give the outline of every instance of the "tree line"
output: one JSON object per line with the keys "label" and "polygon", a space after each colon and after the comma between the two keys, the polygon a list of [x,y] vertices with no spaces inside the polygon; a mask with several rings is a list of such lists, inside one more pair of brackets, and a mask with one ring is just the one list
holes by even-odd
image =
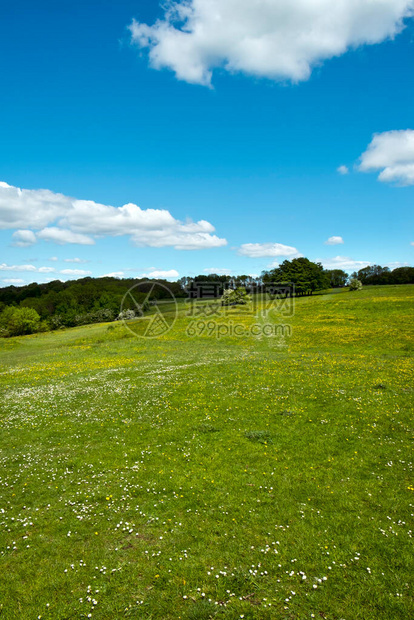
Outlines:
{"label": "tree line", "polygon": [[[142,305],[154,282],[159,282],[164,286],[153,289],[152,297],[153,301],[171,298],[169,291],[176,297],[186,296],[180,283],[160,280],[150,282],[140,279],[119,279],[110,277],[98,278],[88,277],[73,281],[63,282],[58,280],[43,284],[33,283],[20,287],[10,286],[0,289],[0,336],[9,336],[20,335],[64,327],[70,327],[99,322],[112,321],[119,316],[121,305],[124,310],[136,310],[136,303]],[[142,283],[139,292],[134,291],[133,297],[125,294],[138,283]]]}
{"label": "tree line", "polygon": [[339,269],[325,270],[321,263],[314,263],[301,256],[290,261],[286,260],[279,266],[262,274],[263,282],[290,282],[295,284],[296,295],[310,295],[315,291],[330,288],[343,287],[350,284],[351,280],[358,280],[363,285],[377,285],[414,284],[414,267],[405,266],[396,268],[392,270],[388,267],[382,267],[378,265],[368,266],[353,273],[349,276],[345,271]]}
{"label": "tree line", "polygon": [[[236,276],[213,274],[182,278],[175,283],[164,280],[120,279],[111,277],[97,278],[88,277],[77,280],[65,282],[58,280],[43,284],[33,283],[21,287],[11,286],[0,288],[0,336],[13,336],[98,322],[112,321],[119,316],[121,306],[133,316],[137,304],[143,304],[154,283],[158,282],[164,286],[154,288],[151,295],[152,302],[171,299],[170,293],[177,298],[187,298],[192,286],[215,283],[217,296],[221,297],[227,289],[244,290],[253,295],[260,286],[269,283],[293,283],[296,296],[311,295],[316,291],[346,286],[352,280],[358,280],[364,285],[399,284],[414,284],[414,267],[399,267],[393,270],[376,265],[363,268],[349,277],[345,271],[339,269],[325,270],[321,263],[315,263],[304,257],[284,261],[278,266],[268,271],[263,271],[260,277],[245,275]],[[138,293],[135,289],[133,297],[125,294],[138,283],[142,284]]]}
{"label": "tree line", "polygon": [[396,268],[392,270],[388,267],[382,267],[378,265],[374,265],[372,266],[368,266],[352,274],[351,277],[359,280],[364,285],[375,285],[398,284],[414,284],[414,267],[406,266]]}

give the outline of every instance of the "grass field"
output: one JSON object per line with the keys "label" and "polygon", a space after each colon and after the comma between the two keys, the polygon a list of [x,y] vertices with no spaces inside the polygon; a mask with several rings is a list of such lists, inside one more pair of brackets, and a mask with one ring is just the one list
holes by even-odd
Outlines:
{"label": "grass field", "polygon": [[[103,324],[0,341],[1,434],[0,513],[0,619],[194,619],[252,619],[407,620],[414,617],[412,578],[414,573],[413,544],[414,483],[413,474],[413,324],[414,286],[382,286],[351,293],[344,291],[296,300],[295,316],[285,319],[293,333],[286,337],[218,336],[212,328],[190,338],[186,333],[190,321],[182,304],[175,328],[157,340],[138,339],[121,324]],[[256,319],[234,307],[221,323],[249,325]]]}

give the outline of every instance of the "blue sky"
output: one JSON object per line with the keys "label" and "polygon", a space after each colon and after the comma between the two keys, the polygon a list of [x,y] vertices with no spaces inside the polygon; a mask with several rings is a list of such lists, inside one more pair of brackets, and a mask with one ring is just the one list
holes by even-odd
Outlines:
{"label": "blue sky", "polygon": [[[1,230],[0,285],[114,273],[125,277],[168,274],[173,278],[216,270],[235,273],[259,274],[271,265],[299,255],[350,271],[370,263],[413,265],[414,135],[414,20],[408,16],[414,2],[397,0],[343,4],[341,14],[329,14],[331,2],[309,0],[310,12],[304,20],[298,0],[257,0],[257,11],[251,15],[248,0],[192,0],[176,22],[156,1],[99,0],[16,2],[3,4],[0,20],[0,218]],[[209,22],[214,8],[220,14],[223,30]],[[312,24],[317,39],[308,40]]]}

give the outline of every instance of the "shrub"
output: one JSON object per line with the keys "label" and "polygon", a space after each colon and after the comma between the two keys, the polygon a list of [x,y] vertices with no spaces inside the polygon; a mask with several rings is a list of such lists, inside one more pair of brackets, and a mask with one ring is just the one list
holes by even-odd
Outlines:
{"label": "shrub", "polygon": [[2,336],[17,336],[31,334],[40,331],[44,331],[45,326],[41,321],[38,313],[34,309],[26,307],[14,308],[16,307],[6,307],[0,315],[0,328]]}
{"label": "shrub", "polygon": [[362,289],[362,285],[361,281],[355,278],[354,278],[350,280],[349,286],[349,290],[352,291],[356,291]]}
{"label": "shrub", "polygon": [[223,294],[221,301],[222,306],[240,305],[244,305],[248,303],[250,299],[244,287],[239,287],[235,289],[226,289]]}
{"label": "shrub", "polygon": [[123,312],[122,310],[116,319],[117,320],[130,320],[134,318],[135,318],[135,314],[134,310],[124,310]]}
{"label": "shrub", "polygon": [[114,314],[112,310],[108,308],[101,308],[93,312],[82,314],[76,315],[74,319],[76,325],[84,325],[93,323],[108,322],[114,320]]}

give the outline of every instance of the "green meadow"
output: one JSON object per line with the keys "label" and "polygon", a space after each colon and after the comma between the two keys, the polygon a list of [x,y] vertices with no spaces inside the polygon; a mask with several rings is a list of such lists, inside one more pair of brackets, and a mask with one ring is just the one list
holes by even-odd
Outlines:
{"label": "green meadow", "polygon": [[[256,317],[241,306],[230,308],[226,317],[193,319],[182,301],[174,328],[158,338],[140,339],[140,322],[101,324],[0,341],[1,434],[0,443],[0,619],[152,619],[169,620],[246,619],[406,620],[413,618],[414,530],[413,421],[414,285],[367,287],[355,293],[345,290],[295,299],[295,315],[283,317],[274,309]],[[288,324],[289,328],[268,336],[250,326]],[[225,333],[225,326],[243,325],[244,334]]]}

